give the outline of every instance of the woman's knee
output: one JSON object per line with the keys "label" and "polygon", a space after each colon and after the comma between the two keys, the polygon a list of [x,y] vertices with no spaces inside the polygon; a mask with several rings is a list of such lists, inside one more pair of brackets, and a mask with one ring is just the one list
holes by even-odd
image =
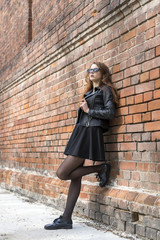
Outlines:
{"label": "woman's knee", "polygon": [[62,180],[67,180],[68,179],[65,173],[65,171],[63,171],[63,170],[59,168],[56,172],[57,177]]}

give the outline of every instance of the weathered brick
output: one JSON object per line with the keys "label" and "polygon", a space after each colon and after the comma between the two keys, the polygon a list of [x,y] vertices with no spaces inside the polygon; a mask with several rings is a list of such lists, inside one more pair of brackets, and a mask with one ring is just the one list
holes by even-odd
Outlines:
{"label": "weathered brick", "polygon": [[144,237],[146,236],[146,230],[145,226],[138,224],[136,226],[136,234]]}
{"label": "weathered brick", "polygon": [[133,212],[126,211],[122,210],[124,211],[120,210],[115,210],[115,218],[117,219],[121,219],[123,221],[130,222],[134,222],[138,220],[138,214]]}
{"label": "weathered brick", "polygon": [[136,224],[130,222],[126,222],[126,232],[133,234],[137,233],[136,232]]}
{"label": "weathered brick", "polygon": [[108,225],[110,225],[110,216],[104,215],[103,213],[102,218],[102,222]]}
{"label": "weathered brick", "polygon": [[110,216],[114,216],[115,215],[114,210],[115,212],[115,208],[111,207],[112,206],[100,205],[100,211],[102,214],[106,214]]}
{"label": "weathered brick", "polygon": [[160,219],[151,217],[146,217],[148,216],[144,217],[144,224],[148,227],[155,229],[160,230]]}
{"label": "weathered brick", "polygon": [[142,132],[143,130],[143,124],[130,124],[132,125],[127,125],[127,132]]}
{"label": "weathered brick", "polygon": [[142,143],[138,143],[138,151],[145,151],[143,150],[150,151],[155,151],[156,149],[156,143],[152,142],[154,143],[146,142],[147,143],[144,142]]}
{"label": "weathered brick", "polygon": [[157,240],[157,230],[150,228],[146,228],[146,237],[153,240]]}

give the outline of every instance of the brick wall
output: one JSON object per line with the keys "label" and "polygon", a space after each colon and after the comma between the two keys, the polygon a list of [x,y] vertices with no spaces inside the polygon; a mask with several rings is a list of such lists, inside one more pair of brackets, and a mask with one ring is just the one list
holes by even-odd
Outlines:
{"label": "brick wall", "polygon": [[1,72],[5,71],[8,66],[12,67],[12,64],[11,59],[17,55],[17,59],[18,58],[18,54],[21,49],[27,44],[27,31],[28,31],[27,27],[28,21],[27,17],[28,13],[27,1],[15,0],[1,0],[0,3],[0,33],[1,31],[0,40],[0,51],[1,55],[0,62],[0,70]]}
{"label": "brick wall", "polygon": [[[47,1],[45,6],[41,5],[39,12],[36,11],[39,1],[34,1],[32,14],[33,18],[33,40],[20,52],[18,59],[12,59],[12,69],[9,65],[1,72],[0,117],[0,148],[1,178],[2,186],[33,196],[37,199],[51,199],[56,206],[62,207],[67,193],[69,182],[59,181],[54,174],[56,170],[65,157],[63,153],[66,144],[75,124],[80,97],[85,85],[84,79],[86,70],[94,60],[101,61],[108,65],[112,73],[112,78],[119,92],[120,102],[115,119],[110,123],[111,127],[109,132],[104,135],[106,155],[106,159],[111,162],[112,168],[110,183],[106,189],[99,188],[94,174],[84,177],[81,194],[75,211],[81,214],[105,223],[121,230],[136,234],[145,239],[160,239],[160,213],[159,209],[160,203],[159,193],[160,189],[160,102],[160,71],[159,67],[160,57],[160,4],[155,0],[149,1],[145,0],[117,1],[79,1],[79,7],[75,1],[65,2],[64,7],[60,1],[56,8],[61,10],[62,16],[57,13],[52,18],[47,19],[47,12],[52,15],[54,11]],[[87,159],[87,165],[93,162]]]}
{"label": "brick wall", "polygon": [[[54,32],[56,28],[56,25],[60,23],[60,29],[58,26],[58,34],[59,36],[63,34],[67,25],[68,20],[69,22],[69,14],[71,14],[73,10],[72,5],[70,8],[70,2],[72,1],[67,0],[63,1],[63,4],[61,1],[51,0],[53,1],[47,0],[43,1],[39,0],[37,0],[32,2],[32,10],[33,30],[33,38],[39,34],[42,30],[47,31],[49,30],[51,35],[53,30]],[[73,6],[78,5],[77,6],[82,2],[80,1],[75,1],[75,5]]]}

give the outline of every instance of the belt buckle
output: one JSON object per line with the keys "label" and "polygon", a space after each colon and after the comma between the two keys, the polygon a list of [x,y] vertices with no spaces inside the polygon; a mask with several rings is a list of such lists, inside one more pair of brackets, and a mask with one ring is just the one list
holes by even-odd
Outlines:
{"label": "belt buckle", "polygon": [[86,127],[89,127],[89,121],[86,122]]}

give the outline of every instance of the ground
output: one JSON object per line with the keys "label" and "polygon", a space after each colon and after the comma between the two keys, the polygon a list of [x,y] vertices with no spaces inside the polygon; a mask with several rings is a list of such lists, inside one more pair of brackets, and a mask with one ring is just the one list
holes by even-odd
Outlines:
{"label": "ground", "polygon": [[62,213],[58,210],[54,208],[35,201],[32,201],[28,198],[9,191],[4,189],[0,189],[0,236],[0,240],[54,240],[52,239],[61,240],[70,240],[74,239],[79,240],[95,240],[99,239],[104,240],[118,240],[135,239],[134,237],[129,235],[123,234],[126,238],[118,236],[113,233],[104,225],[96,223],[90,220],[75,216],[73,216],[73,229],[69,230],[64,230],[48,231],[44,229],[44,225],[51,222]]}

